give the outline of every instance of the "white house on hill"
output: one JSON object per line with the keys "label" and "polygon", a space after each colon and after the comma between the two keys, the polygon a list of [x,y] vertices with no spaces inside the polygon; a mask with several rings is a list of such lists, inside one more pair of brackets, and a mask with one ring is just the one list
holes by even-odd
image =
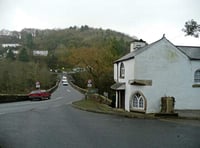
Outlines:
{"label": "white house on hill", "polygon": [[147,113],[157,113],[161,111],[161,98],[166,96],[170,96],[175,98],[175,103],[174,110],[187,110],[185,109],[195,110],[200,109],[200,47],[184,46],[174,46],[164,35],[161,39],[147,46],[144,42],[139,44],[133,42],[131,45],[130,53],[115,61],[114,64],[114,79],[116,83],[110,87],[116,91],[116,103],[115,101],[116,108],[122,108],[128,111],[137,111]]}
{"label": "white house on hill", "polygon": [[2,44],[3,49],[4,48],[9,47],[13,47],[15,48],[22,45],[19,44],[17,43],[10,43],[8,44]]}
{"label": "white house on hill", "polygon": [[48,50],[33,50],[33,55],[36,56],[48,56]]}

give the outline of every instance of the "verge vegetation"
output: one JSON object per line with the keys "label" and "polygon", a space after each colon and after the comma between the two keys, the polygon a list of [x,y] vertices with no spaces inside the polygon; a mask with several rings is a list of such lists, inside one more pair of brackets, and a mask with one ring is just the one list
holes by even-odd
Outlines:
{"label": "verge vegetation", "polygon": [[41,64],[32,62],[26,62],[14,61],[16,62],[5,60],[0,60],[0,93],[3,94],[25,94],[30,92],[30,90],[35,89],[35,85],[36,81],[39,81],[41,85],[42,88],[47,89],[56,84],[56,75],[50,73],[46,65]]}
{"label": "verge vegetation", "polygon": [[[93,28],[86,25],[79,27],[75,26],[64,29],[49,29],[43,30],[27,28],[22,30],[21,32],[12,32],[13,36],[0,36],[0,44],[11,43],[17,43],[22,45],[16,48],[5,47],[7,48],[0,47],[0,57],[4,57],[6,53],[6,60],[4,59],[0,61],[1,70],[0,73],[0,93],[21,93],[28,92],[29,89],[34,87],[36,81],[41,81],[41,86],[45,88],[53,83],[55,78],[52,79],[52,75],[48,73],[48,69],[59,71],[70,71],[73,69],[79,68],[83,70],[72,75],[74,79],[74,83],[83,88],[87,88],[87,83],[88,79],[92,79],[92,87],[98,89],[99,93],[102,94],[107,91],[110,97],[112,93],[110,86],[114,83],[113,78],[113,62],[121,56],[127,53],[129,49],[129,42],[134,39],[122,33],[107,29],[108,30]],[[48,51],[48,56],[33,56],[33,50]],[[18,55],[13,54],[15,50],[19,51]]]}
{"label": "verge vegetation", "polygon": [[110,107],[110,106],[103,103],[100,103],[99,100],[97,100],[93,98],[87,98],[89,99],[84,99],[74,102],[73,101],[73,106],[77,108],[82,110],[94,112],[98,113],[102,113],[115,115],[131,118],[140,118],[145,119],[143,118],[152,119],[158,118],[153,115],[155,114],[147,114],[132,112],[127,112],[121,109],[118,109]]}

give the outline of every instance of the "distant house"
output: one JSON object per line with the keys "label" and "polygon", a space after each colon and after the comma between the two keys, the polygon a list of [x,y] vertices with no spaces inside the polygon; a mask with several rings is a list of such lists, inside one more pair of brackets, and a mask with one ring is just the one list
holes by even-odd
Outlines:
{"label": "distant house", "polygon": [[[15,55],[19,54],[19,50],[12,50],[12,51]],[[9,50],[8,48],[7,53],[9,53],[10,49]]]}
{"label": "distant house", "polygon": [[17,48],[16,47],[22,46],[20,44],[16,43],[11,43],[7,44],[2,44],[3,49],[4,48],[9,47]]}
{"label": "distant house", "polygon": [[161,98],[167,96],[171,96],[175,98],[175,104],[174,108],[177,110],[186,110],[184,109],[195,110],[200,109],[200,47],[186,46],[176,46],[171,43],[164,35],[161,39],[147,46],[144,42],[138,44],[139,41],[131,43],[131,52],[124,56],[114,62],[114,79],[116,83],[110,87],[115,90],[116,94],[116,99],[115,104],[116,108],[122,108],[128,111],[137,111],[147,113],[156,113],[160,112],[161,108]]}
{"label": "distant house", "polygon": [[21,33],[16,31],[11,31],[3,29],[1,30],[0,31],[0,36],[11,36],[15,37],[19,39],[21,39]]}
{"label": "distant house", "polygon": [[33,55],[36,56],[48,56],[48,50],[33,50]]}

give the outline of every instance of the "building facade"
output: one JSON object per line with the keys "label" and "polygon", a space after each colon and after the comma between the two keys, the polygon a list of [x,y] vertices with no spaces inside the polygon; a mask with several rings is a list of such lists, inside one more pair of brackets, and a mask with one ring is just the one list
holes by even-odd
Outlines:
{"label": "building facade", "polygon": [[183,110],[188,109],[195,110],[200,109],[200,47],[182,46],[174,46],[164,35],[161,39],[149,45],[143,44],[141,45],[144,46],[137,49],[132,48],[137,46],[131,45],[130,53],[126,55],[114,62],[114,79],[116,83],[110,87],[116,91],[116,100],[115,104],[117,108],[122,108],[128,111],[137,111],[147,113],[156,113],[160,112],[161,108],[161,98],[166,96],[175,97],[175,104],[174,108],[177,110]]}
{"label": "building facade", "polygon": [[48,50],[33,50],[33,56],[48,56]]}

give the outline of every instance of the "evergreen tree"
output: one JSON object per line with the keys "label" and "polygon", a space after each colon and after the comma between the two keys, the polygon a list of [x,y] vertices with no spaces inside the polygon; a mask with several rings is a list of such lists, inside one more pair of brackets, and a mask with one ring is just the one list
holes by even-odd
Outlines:
{"label": "evergreen tree", "polygon": [[15,56],[12,50],[8,49],[6,58],[11,60],[15,60]]}
{"label": "evergreen tree", "polygon": [[19,55],[18,59],[19,57],[19,61],[26,62],[30,61],[29,60],[29,56],[26,49],[24,48],[20,51]]}

